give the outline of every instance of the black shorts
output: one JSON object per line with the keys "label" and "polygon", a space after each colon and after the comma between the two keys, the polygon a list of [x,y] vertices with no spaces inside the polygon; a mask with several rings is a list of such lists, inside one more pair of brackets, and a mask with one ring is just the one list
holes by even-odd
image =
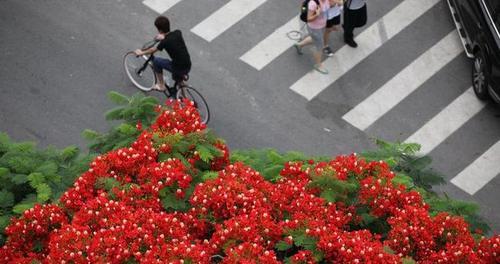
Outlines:
{"label": "black shorts", "polygon": [[327,28],[332,28],[333,26],[340,25],[341,21],[341,15],[337,15],[339,16],[336,16],[331,19],[327,20],[326,27]]}

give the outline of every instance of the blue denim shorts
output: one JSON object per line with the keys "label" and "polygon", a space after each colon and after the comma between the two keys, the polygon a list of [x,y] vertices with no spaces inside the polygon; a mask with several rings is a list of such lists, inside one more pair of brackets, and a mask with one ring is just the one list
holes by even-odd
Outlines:
{"label": "blue denim shorts", "polygon": [[172,62],[170,59],[158,57],[154,57],[153,60],[153,68],[156,73],[161,73],[163,69],[167,70],[168,71],[172,74],[172,78],[175,80],[179,79],[183,76],[189,73],[189,70],[185,71],[174,71],[173,69]]}

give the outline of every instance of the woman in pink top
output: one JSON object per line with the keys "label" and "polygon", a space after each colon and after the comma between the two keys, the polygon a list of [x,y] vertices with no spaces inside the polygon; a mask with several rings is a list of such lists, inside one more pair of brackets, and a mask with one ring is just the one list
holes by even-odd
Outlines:
{"label": "woman in pink top", "polygon": [[298,53],[302,55],[302,48],[307,45],[314,43],[316,49],[313,53],[314,60],[315,62],[314,69],[321,73],[325,74],[329,73],[327,69],[323,67],[322,62],[322,56],[324,44],[324,32],[326,25],[327,20],[327,16],[326,12],[330,7],[329,0],[310,0],[308,4],[307,27],[310,37],[305,38],[298,43],[294,44],[295,48],[296,48]]}

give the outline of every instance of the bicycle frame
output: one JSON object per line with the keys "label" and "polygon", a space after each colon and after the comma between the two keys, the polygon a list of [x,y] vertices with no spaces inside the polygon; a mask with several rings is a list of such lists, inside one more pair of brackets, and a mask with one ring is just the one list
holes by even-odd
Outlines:
{"label": "bicycle frame", "polygon": [[[142,67],[138,68],[136,73],[140,76],[143,71],[148,67],[150,62],[153,58],[153,55],[151,55],[150,57],[149,55],[149,59],[148,57]],[[144,54],[143,57],[146,57]]]}

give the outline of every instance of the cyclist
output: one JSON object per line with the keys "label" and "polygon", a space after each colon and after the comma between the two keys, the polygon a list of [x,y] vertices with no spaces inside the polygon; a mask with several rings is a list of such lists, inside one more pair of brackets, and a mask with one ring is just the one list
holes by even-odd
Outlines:
{"label": "cyclist", "polygon": [[154,57],[153,62],[153,66],[157,80],[157,83],[153,89],[160,91],[164,91],[166,88],[163,76],[163,68],[171,73],[174,80],[182,81],[182,77],[187,74],[188,74],[191,68],[191,63],[190,56],[180,30],[170,31],[170,23],[168,18],[164,16],[160,16],[155,19],[154,24],[158,31],[159,32],[155,38],[159,43],[158,45],[145,50],[138,49],[134,51],[137,56],[147,55],[152,54],[159,50],[165,50],[171,59],[162,58],[158,57]]}

